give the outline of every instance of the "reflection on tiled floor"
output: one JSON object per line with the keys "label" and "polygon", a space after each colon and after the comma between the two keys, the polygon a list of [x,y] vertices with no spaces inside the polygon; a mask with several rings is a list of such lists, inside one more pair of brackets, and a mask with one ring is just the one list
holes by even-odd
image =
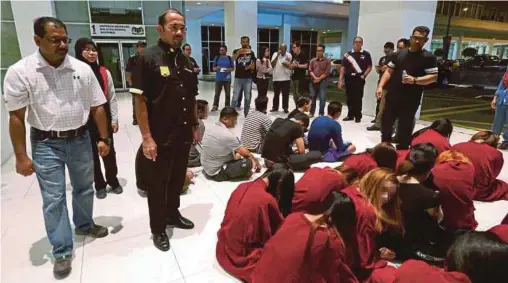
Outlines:
{"label": "reflection on tiled floor", "polygon": [[[129,94],[119,94],[120,104],[120,130],[115,136],[120,181],[126,190],[120,195],[109,195],[105,200],[95,200],[94,212],[96,223],[109,227],[110,235],[106,238],[94,240],[81,237],[76,237],[72,274],[64,282],[100,283],[105,282],[138,282],[149,283],[154,282],[169,283],[238,282],[226,274],[215,261],[216,234],[223,217],[225,206],[231,193],[239,183],[220,183],[211,182],[198,173],[195,184],[191,186],[189,192],[181,198],[181,213],[195,222],[196,228],[190,231],[180,230],[171,231],[171,251],[163,253],[153,247],[148,222],[148,213],[146,199],[140,198],[136,192],[134,168],[134,157],[141,140],[138,128],[132,125],[131,98]],[[42,215],[42,203],[36,176],[23,177],[14,172],[14,162],[12,158],[2,166],[1,193],[1,282],[11,283],[26,282],[53,282],[51,247],[46,236]],[[352,140],[360,151],[379,142],[379,133],[364,130],[371,118],[366,116],[361,124],[342,122],[345,140]],[[502,217],[508,212],[508,202],[476,203],[476,217],[480,224],[479,229],[484,230],[500,222]],[[200,82],[200,98],[213,101],[213,83]],[[471,131],[457,129],[452,136],[452,143],[467,141]],[[211,113],[205,124],[215,123],[218,118],[218,112]],[[236,131],[239,136],[244,118],[240,117]],[[508,166],[504,167],[502,179],[508,179]],[[72,195],[68,194],[69,209]],[[284,113],[271,114],[275,117]],[[258,94],[254,89],[253,98]]]}

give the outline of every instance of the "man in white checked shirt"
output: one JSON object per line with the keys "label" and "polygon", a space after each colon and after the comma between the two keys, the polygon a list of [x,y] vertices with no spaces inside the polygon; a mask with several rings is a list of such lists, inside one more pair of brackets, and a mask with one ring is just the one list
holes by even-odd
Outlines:
{"label": "man in white checked shirt", "polygon": [[[73,237],[67,211],[66,198],[65,165],[67,165],[73,189],[72,196],[73,220],[76,234],[99,238],[107,236],[108,232],[107,228],[95,224],[92,218],[94,189],[93,159],[89,133],[85,126],[91,111],[100,133],[101,138],[98,144],[99,153],[104,156],[109,153],[109,136],[105,111],[101,105],[107,101],[91,68],[83,62],[67,55],[69,42],[66,27],[59,19],[48,17],[35,19],[34,26],[34,41],[40,49],[33,54],[20,60],[8,69],[4,82],[4,98],[10,115],[9,128],[16,159],[16,171],[20,174],[26,176],[36,173],[43,200],[43,214],[48,238],[53,247],[55,262],[53,271],[56,278],[66,277],[70,273],[73,247]],[[32,154],[33,161],[27,156],[25,137],[25,112],[30,127]]]}

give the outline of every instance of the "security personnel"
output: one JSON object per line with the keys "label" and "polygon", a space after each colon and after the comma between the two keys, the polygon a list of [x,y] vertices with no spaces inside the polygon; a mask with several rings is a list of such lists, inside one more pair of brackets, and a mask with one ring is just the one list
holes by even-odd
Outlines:
{"label": "security personnel", "polygon": [[138,188],[147,191],[151,231],[153,235],[154,246],[163,251],[167,251],[170,247],[168,236],[165,231],[167,225],[184,229],[191,229],[195,226],[191,221],[183,217],[178,210],[180,203],[179,196],[184,183],[190,147],[197,134],[198,121],[196,107],[197,83],[190,60],[183,53],[180,47],[185,37],[186,30],[184,17],[177,9],[168,9],[159,17],[157,29],[160,38],[157,45],[149,47],[139,58],[133,73],[133,85],[130,92],[136,95],[136,110],[138,123],[143,139],[142,145],[136,157],[136,175]]}
{"label": "security personnel", "polygon": [[[141,55],[146,47],[146,43],[142,41],[139,41],[136,45],[136,54],[130,57],[128,61],[126,66],[125,71],[126,76],[129,87],[132,86],[132,73],[135,66],[140,53]],[[132,95],[133,118],[133,120],[132,124],[137,126],[137,120],[135,114],[135,95]]]}
{"label": "security personnel", "polygon": [[342,120],[346,121],[350,121],[354,119],[356,123],[360,123],[362,116],[362,101],[364,93],[365,80],[372,68],[372,61],[370,53],[362,49],[363,43],[363,37],[355,37],[353,44],[353,49],[344,54],[340,71],[340,76],[338,86],[341,90],[346,85],[346,94],[348,110],[348,115]]}

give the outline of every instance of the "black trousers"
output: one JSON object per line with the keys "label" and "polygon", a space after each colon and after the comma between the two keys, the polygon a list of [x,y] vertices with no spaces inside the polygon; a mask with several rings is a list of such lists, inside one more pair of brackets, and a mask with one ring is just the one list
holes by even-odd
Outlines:
{"label": "black trousers", "polygon": [[137,119],[135,111],[135,96],[133,93],[132,98],[132,110],[133,108],[132,112],[133,114],[132,113],[133,122],[137,122]]}
{"label": "black trousers", "polygon": [[393,134],[393,127],[396,120],[398,119],[398,124],[396,136],[397,136],[399,143],[397,146],[398,149],[408,149],[410,144],[413,129],[415,121],[415,115],[418,109],[420,103],[420,99],[408,99],[404,100],[391,98],[386,98],[384,111],[381,118],[381,126],[382,142],[389,142]]}
{"label": "black trousers", "polygon": [[93,159],[94,163],[94,181],[96,190],[100,190],[105,189],[109,184],[112,188],[116,188],[120,185],[117,177],[118,171],[115,148],[114,147],[113,134],[111,137],[110,151],[108,155],[103,157],[102,158],[104,164],[105,170],[106,179],[105,180],[102,171],[100,161],[100,157],[98,151],[97,143],[100,137],[97,131],[90,129],[90,138],[92,146]]}
{"label": "black trousers", "polygon": [[273,105],[272,109],[274,110],[278,110],[279,106],[279,98],[281,91],[282,93],[282,104],[284,110],[288,110],[289,106],[289,102],[290,84],[290,80],[286,81],[273,81],[274,91]]}
{"label": "black trousers", "polygon": [[136,158],[136,170],[137,187],[147,192],[151,233],[161,233],[165,231],[168,219],[177,216],[179,205],[180,207],[180,193],[184,184],[187,168],[190,144],[180,144],[167,147],[159,147],[157,157],[155,163],[144,156],[141,145],[138,151]]}
{"label": "black trousers", "polygon": [[354,118],[358,120],[362,119],[362,102],[364,94],[364,89],[365,81],[358,76],[346,76],[345,80],[346,94],[346,100],[348,108],[348,113],[347,117]]}
{"label": "black trousers", "polygon": [[230,102],[231,98],[230,96],[231,88],[231,82],[221,82],[217,81],[215,84],[215,93],[213,105],[214,107],[218,107],[219,105],[220,96],[222,89],[223,88],[224,88],[225,94],[225,106],[230,106]]}
{"label": "black trousers", "polygon": [[259,97],[266,97],[267,95],[268,88],[269,84],[269,79],[262,79],[258,78],[257,81],[258,98]]}

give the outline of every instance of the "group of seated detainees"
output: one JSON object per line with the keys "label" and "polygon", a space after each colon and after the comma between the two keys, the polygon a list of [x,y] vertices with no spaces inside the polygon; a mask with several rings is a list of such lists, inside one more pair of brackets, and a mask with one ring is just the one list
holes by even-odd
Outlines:
{"label": "group of seated detainees", "polygon": [[[353,154],[355,147],[342,140],[341,127],[337,121],[341,108],[340,103],[330,103],[327,116],[316,118],[311,125],[307,139],[304,134],[309,123],[303,107],[285,119],[278,118],[271,124],[261,115],[266,113],[266,103],[260,99],[256,101],[256,116],[252,116],[252,121],[258,121],[261,126],[242,131],[242,140],[248,135],[250,140],[248,149],[238,138],[231,137],[222,130],[234,127],[237,114],[230,108],[223,108],[217,128],[204,136],[202,162],[208,176],[237,176],[241,168],[261,168],[250,152],[260,152],[268,169],[258,179],[240,184],[230,197],[218,235],[216,254],[218,262],[227,273],[244,282],[283,283],[288,282],[454,282],[493,283],[507,282],[506,271],[508,267],[508,216],[498,225],[485,232],[474,231],[478,226],[474,213],[474,200],[485,201],[508,200],[508,184],[497,179],[503,165],[503,155],[496,149],[500,138],[489,131],[477,132],[468,142],[451,145],[449,139],[454,128],[449,120],[441,119],[414,134],[410,150],[397,150],[390,143],[381,143],[363,153]],[[335,168],[308,167],[311,163],[305,160],[324,160],[327,155],[332,161],[343,160],[342,164]],[[221,146],[224,154],[228,153],[228,160],[217,155],[206,157],[206,143],[209,148]],[[207,168],[203,160],[222,159],[225,165]],[[307,169],[295,184],[294,166]],[[260,135],[262,142],[251,142],[254,135]]]}

